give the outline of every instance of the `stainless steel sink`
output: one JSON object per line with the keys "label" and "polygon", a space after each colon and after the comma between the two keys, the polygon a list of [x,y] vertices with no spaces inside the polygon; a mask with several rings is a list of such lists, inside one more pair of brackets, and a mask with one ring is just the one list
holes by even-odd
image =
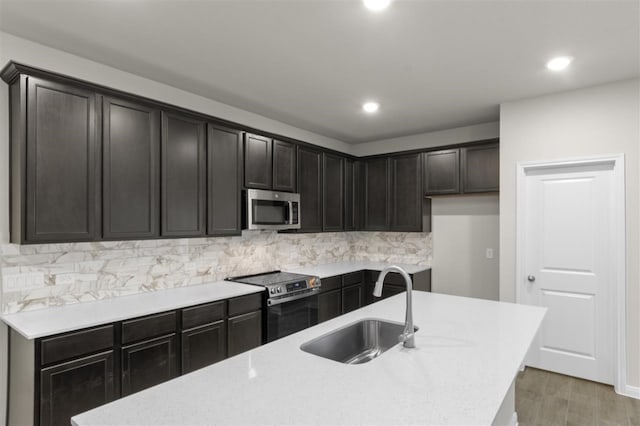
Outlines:
{"label": "stainless steel sink", "polygon": [[[360,364],[368,362],[377,357],[392,347],[399,343],[399,336],[403,333],[404,324],[385,321],[378,319],[364,319],[318,337],[301,345],[300,349],[306,352],[346,364]],[[414,326],[414,330],[419,329]]]}

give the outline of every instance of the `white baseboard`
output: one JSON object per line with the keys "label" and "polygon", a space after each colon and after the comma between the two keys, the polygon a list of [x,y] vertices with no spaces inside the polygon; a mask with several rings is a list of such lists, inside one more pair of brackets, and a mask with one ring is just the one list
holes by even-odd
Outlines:
{"label": "white baseboard", "polygon": [[640,399],[640,386],[635,386],[629,385],[627,384],[624,388],[620,394],[626,396],[637,399]]}

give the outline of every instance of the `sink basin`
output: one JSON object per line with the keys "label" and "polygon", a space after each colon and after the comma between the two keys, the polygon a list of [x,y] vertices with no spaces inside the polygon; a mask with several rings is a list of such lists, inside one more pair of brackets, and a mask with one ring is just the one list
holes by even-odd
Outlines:
{"label": "sink basin", "polygon": [[[302,344],[300,349],[309,353],[346,364],[360,364],[368,362],[377,357],[392,347],[399,343],[399,337],[404,329],[404,324],[375,319],[363,319],[359,321],[330,332]],[[414,330],[419,329],[414,326]]]}

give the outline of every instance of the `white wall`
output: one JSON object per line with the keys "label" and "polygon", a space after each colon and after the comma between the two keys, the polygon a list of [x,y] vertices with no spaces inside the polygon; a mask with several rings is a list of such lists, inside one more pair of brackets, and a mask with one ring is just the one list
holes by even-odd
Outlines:
{"label": "white wall", "polygon": [[640,386],[640,276],[638,271],[640,242],[639,224],[640,218],[639,202],[640,190],[639,174],[640,162],[639,152],[640,140],[640,80],[634,79],[584,89],[501,104],[500,139],[501,143],[500,168],[501,193],[500,198],[500,300],[514,301],[516,281],[515,271],[516,225],[516,166],[518,162],[525,161],[565,159],[621,153],[625,155],[626,205],[626,237],[627,357],[628,385]]}
{"label": "white wall", "polygon": [[[433,240],[432,265],[432,288],[433,292],[495,300],[499,299],[499,195],[467,195],[450,197],[432,197],[432,236]],[[488,248],[493,250],[493,259],[488,259],[485,253]]]}
{"label": "white wall", "polygon": [[424,133],[396,138],[375,141],[353,145],[350,152],[354,155],[359,156],[375,155],[400,151],[429,148],[494,138],[499,137],[499,122],[492,122],[488,123],[450,129],[434,132]]}

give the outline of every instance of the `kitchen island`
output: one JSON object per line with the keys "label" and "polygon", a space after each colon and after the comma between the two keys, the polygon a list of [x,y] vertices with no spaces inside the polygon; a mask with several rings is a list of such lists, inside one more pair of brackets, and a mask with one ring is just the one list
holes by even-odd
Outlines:
{"label": "kitchen island", "polygon": [[401,424],[515,424],[513,381],[545,314],[542,308],[414,291],[414,322],[418,327],[415,350],[397,345],[370,362],[359,365],[346,365],[304,352],[299,349],[302,343],[363,318],[375,318],[403,322],[405,313],[405,294],[397,295],[197,371],[73,417],[72,422],[75,426],[110,425],[211,425],[215,424],[278,425],[328,424],[337,425],[372,424],[396,425]]}

